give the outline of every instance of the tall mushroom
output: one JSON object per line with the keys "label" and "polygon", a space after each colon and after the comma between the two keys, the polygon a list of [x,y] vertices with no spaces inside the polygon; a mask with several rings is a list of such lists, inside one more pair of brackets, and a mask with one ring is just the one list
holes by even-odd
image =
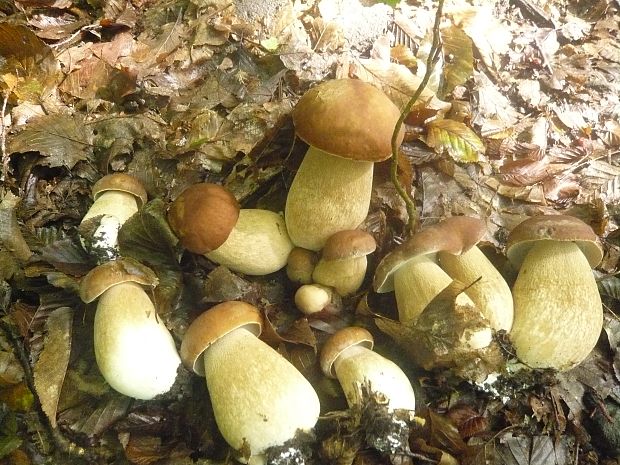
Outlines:
{"label": "tall mushroom", "polygon": [[137,212],[140,207],[147,201],[147,193],[139,180],[132,176],[124,173],[114,173],[103,177],[96,182],[92,189],[93,203],[81,221],[79,229],[82,241],[86,249],[97,256],[99,261],[113,259],[118,255],[117,244],[118,231],[127,219]]}
{"label": "tall mushroom", "polygon": [[169,390],[176,379],[177,369],[181,362],[173,338],[163,323],[158,317],[156,311],[143,286],[154,286],[157,282],[157,278],[151,270],[130,259],[119,259],[102,264],[90,271],[82,280],[80,287],[80,297],[87,304],[99,298],[94,321],[94,347],[97,364],[101,373],[112,388],[125,395],[140,399],[150,399]]}
{"label": "tall mushroom", "polygon": [[[285,220],[292,242],[297,246],[316,251],[320,250],[331,235],[339,231],[357,228],[367,216],[371,194],[374,162],[387,159],[391,153],[391,137],[400,114],[399,110],[384,93],[368,83],[351,79],[338,79],[321,83],[304,94],[293,111],[293,119],[298,136],[310,146],[298,170],[288,193],[285,210]],[[402,141],[405,132],[401,131],[398,142]]]}
{"label": "tall mushroom", "polygon": [[249,463],[262,463],[266,449],[281,445],[294,437],[297,431],[310,431],[317,421],[320,409],[318,397],[311,385],[296,368],[273,349],[257,338],[262,328],[262,318],[257,308],[245,302],[231,301],[222,303],[205,312],[192,322],[186,333],[181,346],[181,357],[186,367],[197,374],[205,377],[217,425],[225,440],[237,451],[248,447],[250,455]]}
{"label": "tall mushroom", "polygon": [[326,376],[338,378],[350,406],[359,405],[364,401],[364,387],[372,392],[383,396],[390,410],[399,409],[415,410],[415,395],[409,379],[396,364],[373,351],[374,339],[368,331],[360,327],[347,327],[336,332],[329,338],[323,347],[320,359],[321,367]]}
{"label": "tall mushroom", "polygon": [[361,230],[345,230],[333,234],[327,241],[321,253],[321,258],[313,270],[312,277],[314,282],[326,286],[333,287],[340,296],[347,296],[356,292],[362,285],[367,270],[367,256],[376,250],[376,243],[373,235]]}
{"label": "tall mushroom", "polygon": [[603,316],[602,303],[591,268],[596,266],[602,259],[602,251],[598,238],[590,226],[576,218],[564,215],[543,215],[527,219],[512,230],[508,238],[507,253],[509,260],[520,269],[513,291],[515,310],[515,317],[510,339],[520,360],[533,368],[553,368],[559,370],[570,369],[584,360],[596,344],[602,328]]}
{"label": "tall mushroom", "polygon": [[[445,219],[441,222],[421,230],[400,246],[384,257],[377,268],[374,281],[375,292],[395,291],[400,321],[404,322],[416,320],[430,301],[454,280],[459,280],[465,284],[476,283],[467,289],[466,294],[460,294],[456,302],[462,305],[474,304],[495,330],[509,330],[512,324],[513,314],[513,305],[509,287],[495,268],[476,246],[486,230],[483,221],[474,218],[459,216]],[[441,260],[436,259],[439,253]]]}
{"label": "tall mushroom", "polygon": [[200,183],[189,187],[173,202],[168,212],[168,220],[172,229],[179,238],[182,245],[191,252],[203,254],[209,259],[234,271],[250,275],[264,275],[277,271],[285,266],[293,245],[289,238],[283,218],[275,212],[258,209],[240,209],[237,200],[228,190],[218,184]]}

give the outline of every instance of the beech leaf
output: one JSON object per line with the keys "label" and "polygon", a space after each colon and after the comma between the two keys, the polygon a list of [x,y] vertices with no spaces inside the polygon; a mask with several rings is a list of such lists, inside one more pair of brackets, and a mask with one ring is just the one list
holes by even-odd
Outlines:
{"label": "beech leaf", "polygon": [[50,314],[47,320],[47,335],[44,343],[44,347],[34,368],[34,375],[35,387],[43,410],[48,417],[53,427],[56,427],[56,417],[58,402],[70,357],[73,313],[73,309],[66,307],[59,307]]}
{"label": "beech leaf", "polygon": [[459,28],[455,26],[450,27],[442,30],[442,38],[444,54],[452,59],[446,61],[444,68],[444,79],[442,95],[446,95],[453,91],[456,86],[464,84],[473,74],[473,49],[471,39]]}
{"label": "beech leaf", "polygon": [[456,162],[476,162],[480,160],[480,155],[485,149],[484,145],[478,136],[467,126],[461,122],[448,119],[430,121],[427,126],[427,133],[424,138],[424,142],[438,153],[442,153],[447,152]]}

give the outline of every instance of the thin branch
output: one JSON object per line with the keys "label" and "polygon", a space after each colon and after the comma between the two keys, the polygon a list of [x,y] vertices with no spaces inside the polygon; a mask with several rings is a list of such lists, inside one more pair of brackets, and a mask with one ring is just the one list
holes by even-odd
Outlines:
{"label": "thin branch", "polygon": [[7,90],[4,94],[0,116],[1,120],[0,125],[0,149],[2,164],[2,172],[0,178],[0,182],[4,182],[8,176],[9,164],[10,158],[6,150],[6,133],[7,129],[5,123],[6,109],[10,92]]}
{"label": "thin branch", "polygon": [[439,0],[433,28],[433,34],[432,45],[426,63],[426,70],[423,78],[418,87],[413,95],[401,111],[400,116],[395,126],[391,141],[392,155],[390,172],[392,181],[398,193],[405,202],[408,215],[408,234],[412,233],[415,226],[416,210],[413,197],[410,192],[401,185],[397,175],[398,171],[399,149],[398,136],[404,121],[411,110],[414,104],[419,98],[429,81],[435,64],[440,55],[440,24],[443,8],[444,0]]}

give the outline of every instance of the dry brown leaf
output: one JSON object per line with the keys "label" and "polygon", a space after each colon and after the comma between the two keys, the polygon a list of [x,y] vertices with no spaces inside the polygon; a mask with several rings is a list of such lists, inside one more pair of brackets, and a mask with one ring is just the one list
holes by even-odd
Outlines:
{"label": "dry brown leaf", "polygon": [[427,126],[427,133],[423,139],[425,143],[439,153],[446,153],[456,161],[467,163],[479,161],[481,155],[485,149],[484,145],[477,135],[468,127],[464,123],[447,119],[430,121]]}
{"label": "dry brown leaf", "polygon": [[35,387],[43,410],[48,417],[52,426],[56,427],[56,417],[58,402],[70,357],[71,348],[72,325],[74,310],[68,307],[59,307],[50,314],[47,320],[47,335],[44,343],[44,347],[34,368],[34,375]]}

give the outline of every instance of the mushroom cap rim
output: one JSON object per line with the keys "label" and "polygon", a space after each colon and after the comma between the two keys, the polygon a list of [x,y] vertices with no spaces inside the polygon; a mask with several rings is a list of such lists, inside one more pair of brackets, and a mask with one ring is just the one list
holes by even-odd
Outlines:
{"label": "mushroom cap rim", "polygon": [[119,191],[132,194],[138,200],[138,207],[143,206],[148,200],[147,192],[141,182],[135,177],[126,173],[119,172],[106,175],[96,181],[92,188],[92,194],[94,201],[105,192],[108,191]]}
{"label": "mushroom cap rim", "polygon": [[321,368],[324,374],[329,377],[335,378],[334,364],[340,355],[350,348],[358,345],[366,348],[372,350],[374,343],[374,339],[371,333],[364,328],[356,326],[351,326],[339,330],[328,339],[321,350],[320,361]]}

